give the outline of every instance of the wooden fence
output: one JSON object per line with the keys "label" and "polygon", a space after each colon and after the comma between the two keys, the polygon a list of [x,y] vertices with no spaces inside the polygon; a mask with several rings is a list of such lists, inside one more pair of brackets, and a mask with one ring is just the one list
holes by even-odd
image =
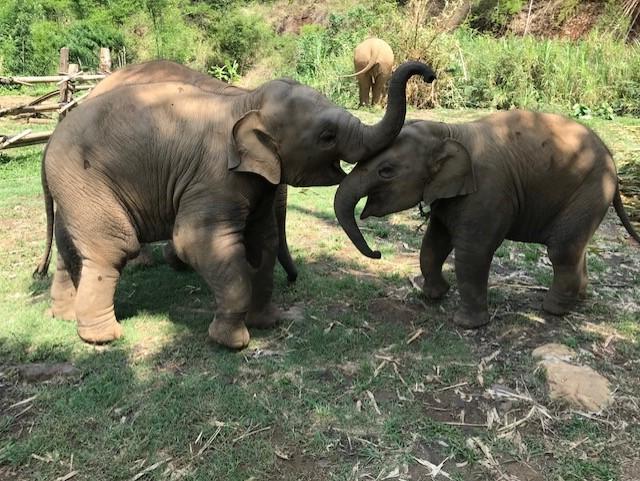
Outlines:
{"label": "wooden fence", "polygon": [[[79,104],[95,84],[84,84],[87,82],[98,81],[106,77],[111,71],[111,60],[108,48],[101,48],[99,55],[99,68],[97,74],[87,74],[79,70],[79,66],[69,62],[69,49],[65,47],[60,50],[59,74],[52,76],[26,76],[0,77],[0,84],[11,85],[33,85],[37,83],[55,83],[58,88],[22,105],[0,109],[0,117],[48,112],[58,112],[58,122],[63,118],[70,109]],[[11,135],[0,135],[0,150],[20,147],[43,143],[47,142],[52,132],[41,132],[33,133],[29,128],[19,133]]]}

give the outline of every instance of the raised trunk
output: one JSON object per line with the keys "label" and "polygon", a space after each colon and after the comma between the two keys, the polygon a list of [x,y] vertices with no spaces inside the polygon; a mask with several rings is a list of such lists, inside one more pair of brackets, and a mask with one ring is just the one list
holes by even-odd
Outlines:
{"label": "raised trunk", "polygon": [[364,195],[364,189],[362,185],[362,176],[353,172],[343,180],[337,189],[334,201],[334,210],[338,221],[349,238],[362,254],[368,257],[376,259],[382,258],[380,251],[374,251],[369,247],[360,230],[355,220],[354,211],[358,202]]}
{"label": "raised trunk", "polygon": [[385,114],[381,121],[372,126],[363,126],[362,133],[362,140],[360,148],[345,152],[344,160],[351,163],[355,163],[371,157],[385,148],[396,138],[403,126],[406,114],[406,84],[410,77],[419,73],[428,84],[436,79],[435,74],[430,67],[420,62],[411,61],[401,64],[393,74],[389,84],[387,107]]}

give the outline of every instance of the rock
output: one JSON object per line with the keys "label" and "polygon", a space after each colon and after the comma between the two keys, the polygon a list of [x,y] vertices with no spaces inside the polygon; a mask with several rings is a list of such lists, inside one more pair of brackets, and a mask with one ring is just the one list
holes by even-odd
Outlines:
{"label": "rock", "polygon": [[543,361],[539,364],[545,369],[550,399],[555,400],[563,400],[576,408],[591,412],[599,411],[610,405],[613,400],[608,380],[588,366],[577,366],[556,359]]}
{"label": "rock", "polygon": [[568,361],[575,357],[576,354],[574,350],[565,345],[556,343],[549,343],[538,347],[533,351],[532,355],[534,359],[540,359],[544,361],[550,361],[554,360],[563,361]]}
{"label": "rock", "polygon": [[64,363],[47,364],[41,363],[26,364],[24,365],[16,366],[16,370],[22,379],[29,382],[37,382],[49,380],[55,377],[70,377],[80,375],[80,370],[70,363],[66,362]]}

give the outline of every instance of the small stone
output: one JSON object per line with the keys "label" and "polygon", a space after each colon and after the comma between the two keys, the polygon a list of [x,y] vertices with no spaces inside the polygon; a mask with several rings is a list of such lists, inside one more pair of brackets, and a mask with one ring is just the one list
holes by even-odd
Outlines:
{"label": "small stone", "polygon": [[548,361],[556,360],[561,361],[568,361],[575,357],[576,354],[574,350],[565,345],[557,343],[550,343],[537,347],[532,354],[533,358]]}
{"label": "small stone", "polygon": [[610,384],[608,380],[588,366],[577,366],[556,359],[543,361],[539,364],[545,369],[550,399],[555,400],[563,400],[576,408],[591,412],[598,412],[610,405],[613,399],[610,389]]}

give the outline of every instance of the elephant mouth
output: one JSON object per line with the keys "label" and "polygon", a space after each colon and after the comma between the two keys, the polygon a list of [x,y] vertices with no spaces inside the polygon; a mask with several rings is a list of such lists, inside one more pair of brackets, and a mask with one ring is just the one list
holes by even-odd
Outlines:
{"label": "elephant mouth", "polygon": [[382,217],[388,213],[383,210],[384,203],[377,197],[372,193],[367,196],[367,200],[364,207],[359,219],[364,220],[369,217]]}
{"label": "elephant mouth", "polygon": [[337,160],[333,162],[332,167],[335,173],[339,176],[341,180],[347,175],[345,171],[342,169],[341,165],[340,160]]}

